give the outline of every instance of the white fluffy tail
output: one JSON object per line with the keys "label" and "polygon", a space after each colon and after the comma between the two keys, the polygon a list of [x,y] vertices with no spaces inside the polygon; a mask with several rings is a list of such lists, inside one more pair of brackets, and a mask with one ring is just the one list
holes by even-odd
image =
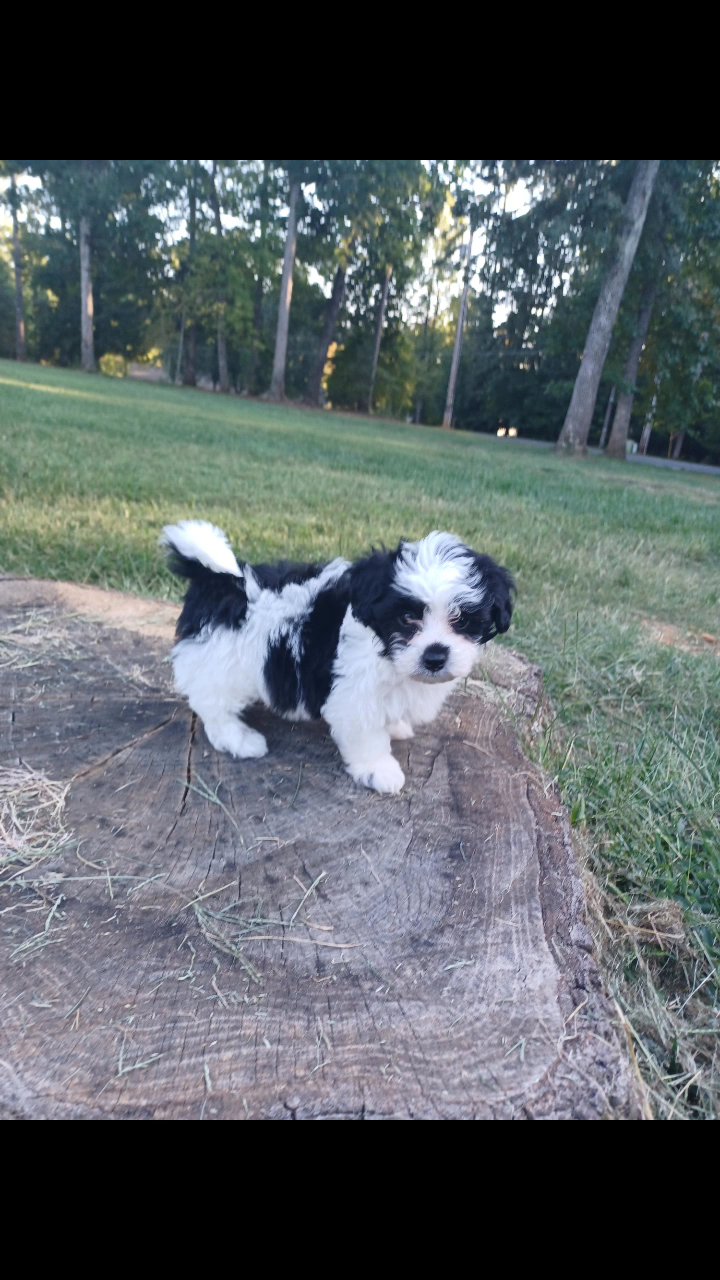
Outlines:
{"label": "white fluffy tail", "polygon": [[[238,577],[244,576],[224,532],[207,521],[195,520],[186,520],[165,527],[160,540],[161,544],[182,561],[195,561],[213,572],[231,574]],[[192,576],[184,572],[182,576]],[[182,572],[178,565],[176,571]]]}

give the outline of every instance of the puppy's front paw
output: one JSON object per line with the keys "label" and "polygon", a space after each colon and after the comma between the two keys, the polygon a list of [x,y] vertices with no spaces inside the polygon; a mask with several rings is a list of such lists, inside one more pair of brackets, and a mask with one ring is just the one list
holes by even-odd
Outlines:
{"label": "puppy's front paw", "polygon": [[387,730],[392,740],[406,740],[414,737],[414,732],[410,724],[401,720],[387,725]]}
{"label": "puppy's front paw", "polygon": [[382,794],[396,794],[400,792],[405,781],[405,776],[400,766],[392,755],[378,759],[370,765],[349,767],[349,772],[355,781]]}
{"label": "puppy's front paw", "polygon": [[263,735],[241,723],[237,722],[218,726],[211,726],[205,725],[207,735],[211,743],[217,750],[226,752],[239,759],[260,758],[266,755],[268,750],[267,743]]}

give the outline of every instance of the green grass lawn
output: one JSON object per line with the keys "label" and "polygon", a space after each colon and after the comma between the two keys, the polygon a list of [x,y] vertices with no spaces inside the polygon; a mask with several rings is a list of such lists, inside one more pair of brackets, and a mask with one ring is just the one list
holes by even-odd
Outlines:
{"label": "green grass lawn", "polygon": [[[300,410],[0,361],[0,571],[102,584],[152,595],[177,597],[178,584],[164,570],[156,542],[163,523],[192,515],[208,518],[227,530],[238,553],[246,558],[354,556],[374,543],[421,536],[433,528],[451,529],[513,570],[519,590],[514,624],[507,641],[543,667],[557,716],[539,748],[543,762],[562,790],[602,891],[609,944],[606,956],[660,1115],[710,1114],[718,1101],[720,1081],[712,1066],[718,1030],[715,975],[720,911],[720,836],[718,827],[720,686],[719,650],[699,639],[693,653],[680,646],[688,636],[720,635],[720,484],[717,479],[606,462],[560,460],[549,451],[484,437]],[[675,626],[677,644],[660,644],[652,623]],[[681,938],[657,921],[679,918],[682,907]]]}

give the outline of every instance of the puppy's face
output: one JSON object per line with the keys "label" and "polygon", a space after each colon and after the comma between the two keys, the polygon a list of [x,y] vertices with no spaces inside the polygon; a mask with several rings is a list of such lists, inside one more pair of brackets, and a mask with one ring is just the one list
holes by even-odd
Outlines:
{"label": "puppy's face", "polygon": [[513,580],[508,572],[489,558],[475,553],[451,534],[434,532],[418,543],[402,543],[394,553],[377,553],[351,567],[351,600],[354,614],[375,632],[383,646],[383,652],[404,677],[426,683],[442,683],[469,675],[477,658],[479,647],[497,634],[508,630],[512,613]]}

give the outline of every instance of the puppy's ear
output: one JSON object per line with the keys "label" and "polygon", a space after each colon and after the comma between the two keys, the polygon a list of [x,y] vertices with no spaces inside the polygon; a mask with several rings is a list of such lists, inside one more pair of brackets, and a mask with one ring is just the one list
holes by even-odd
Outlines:
{"label": "puppy's ear", "polygon": [[509,628],[513,612],[516,589],[514,579],[507,569],[499,565],[487,556],[476,556],[476,562],[487,589],[487,595],[483,603],[488,605],[491,626],[485,639],[491,639],[494,635],[506,632]]}
{"label": "puppy's ear", "polygon": [[389,593],[393,580],[395,561],[400,550],[400,546],[395,552],[375,551],[368,557],[354,563],[349,570],[350,600],[353,612],[360,622],[367,626],[373,626],[378,617],[378,607]]}

